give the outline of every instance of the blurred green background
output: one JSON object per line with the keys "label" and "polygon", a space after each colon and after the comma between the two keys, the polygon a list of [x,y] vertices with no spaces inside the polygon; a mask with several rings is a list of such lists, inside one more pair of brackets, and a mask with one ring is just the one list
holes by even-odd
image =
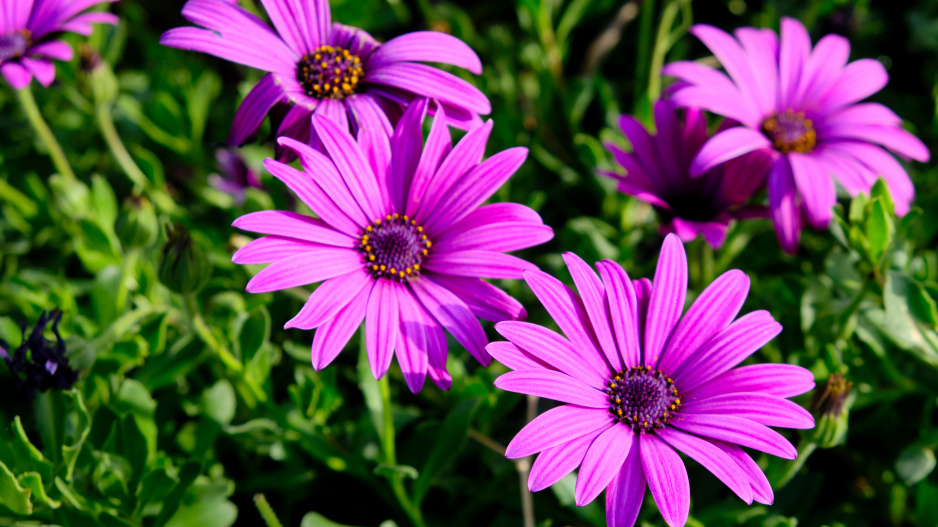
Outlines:
{"label": "blurred green background", "polygon": [[[262,525],[253,497],[262,492],[283,524],[307,527],[412,525],[389,483],[399,481],[428,526],[522,526],[521,467],[498,452],[530,418],[525,398],[492,387],[503,366],[481,367],[451,340],[452,391],[429,386],[413,396],[394,365],[385,385],[360,366],[357,337],[329,368],[317,374],[310,365],[311,332],[281,329],[305,301],[308,290],[248,295],[243,286],[259,266],[235,267],[229,256],[248,239],[229,224],[247,211],[297,207],[287,189],[260,168],[273,146],[269,122],[242,153],[265,187],[248,190],[243,204],[208,184],[238,103],[262,74],[212,57],[159,46],[160,33],[184,24],[181,1],[123,0],[109,8],[121,18],[119,26],[98,28],[90,38],[68,36],[81,51],[71,63],[57,63],[56,83],[48,89],[31,89],[80,179],[78,183],[59,178],[8,85],[0,89],[0,338],[17,345],[22,321],[32,324],[42,310],[61,308],[70,361],[82,374],[74,392],[48,392],[31,401],[12,389],[5,363],[0,364],[0,524],[196,526]],[[903,1],[702,1],[538,0],[438,2],[429,0],[333,0],[333,20],[365,29],[382,41],[411,30],[449,31],[477,50],[485,68],[481,77],[464,74],[489,96],[495,123],[488,154],[521,144],[532,151],[527,162],[494,199],[524,203],[538,210],[556,234],[554,241],[520,254],[570,284],[560,253],[572,250],[588,261],[616,259],[635,277],[652,275],[661,241],[653,208],[614,192],[614,182],[594,176],[596,168],[613,168],[602,141],[625,142],[613,124],[620,113],[633,113],[650,125],[650,107],[666,82],[657,73],[668,60],[705,58],[708,50],[685,32],[691,23],[709,23],[727,30],[746,25],[776,28],[782,15],[803,20],[814,40],[833,31],[851,39],[851,59],[876,58],[889,70],[890,84],[871,99],[888,105],[931,147],[938,133],[938,3]],[[938,441],[938,253],[938,163],[907,166],[917,189],[916,210],[901,220],[883,212],[884,195],[840,200],[838,219],[827,232],[806,232],[798,255],[783,255],[767,219],[736,224],[723,248],[714,252],[699,240],[688,245],[692,296],[726,269],[742,268],[754,283],[743,312],[766,308],[784,325],[784,333],[749,360],[798,363],[814,372],[819,383],[837,371],[853,382],[849,411],[815,431],[783,432],[803,452],[798,464],[758,457],[776,488],[776,504],[746,506],[698,464],[690,462],[692,525],[805,526],[938,525],[938,476],[933,472]],[[214,269],[210,281],[195,297],[172,293],[157,276],[168,226],[177,221],[186,226]],[[603,497],[580,509],[573,505],[574,476],[532,497],[537,526],[604,526]],[[137,247],[114,231],[119,216],[130,214],[135,193],[156,204],[161,234]],[[533,322],[552,324],[523,282],[498,283],[524,303]],[[381,433],[384,418],[394,419],[398,465],[385,464]],[[652,499],[647,498],[640,518],[650,525],[662,524]],[[389,416],[381,403],[387,385],[394,404]],[[112,152],[116,137],[127,149],[127,156]],[[241,5],[263,15],[259,5],[243,0]],[[811,393],[797,400],[810,407]]]}

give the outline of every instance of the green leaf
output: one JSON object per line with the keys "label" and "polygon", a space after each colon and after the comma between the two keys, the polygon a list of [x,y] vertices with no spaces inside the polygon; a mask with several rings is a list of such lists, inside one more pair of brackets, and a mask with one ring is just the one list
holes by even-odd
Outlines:
{"label": "green leaf", "polygon": [[935,469],[936,463],[936,458],[933,450],[917,445],[913,445],[903,450],[896,462],[896,469],[899,475],[905,482],[909,486],[913,485],[926,477]]}
{"label": "green leaf", "polygon": [[120,437],[118,444],[118,452],[129,462],[131,469],[131,477],[129,482],[136,483],[143,475],[148,459],[152,457],[151,452],[148,446],[148,442],[145,436],[138,426],[137,419],[132,415],[127,415],[121,420]]}
{"label": "green leaf", "polygon": [[374,468],[374,474],[383,477],[389,477],[395,474],[401,474],[404,478],[417,479],[419,474],[416,468],[406,465],[394,465],[380,464]]}
{"label": "green leaf", "polygon": [[869,251],[870,259],[874,264],[878,263],[885,252],[891,243],[895,233],[895,229],[892,217],[892,211],[888,206],[884,199],[880,197],[875,197],[872,202],[869,219],[867,226],[867,238],[869,245]]}
{"label": "green leaf", "polygon": [[95,217],[101,226],[113,226],[116,220],[118,212],[118,206],[116,197],[113,190],[106,179],[95,173],[92,177],[91,200]]}
{"label": "green leaf", "polygon": [[895,205],[890,193],[888,187],[884,178],[880,177],[872,187],[870,193],[871,200],[882,199],[887,210],[891,215],[895,209]]}
{"label": "green leaf", "polygon": [[926,289],[918,281],[910,280],[910,287],[908,293],[909,306],[912,312],[918,319],[927,324],[933,326],[938,325],[938,306],[935,301]]}
{"label": "green leaf", "polygon": [[420,471],[420,475],[415,484],[413,498],[415,504],[419,505],[432,484],[441,471],[462,451],[472,419],[479,402],[476,397],[462,402],[448,414],[434,441],[434,445]]}
{"label": "green leaf", "polygon": [[[301,521],[300,527],[353,527],[346,524],[342,524],[332,521],[318,513],[312,512],[305,514]],[[391,520],[387,520],[378,527],[397,527],[397,524]]]}
{"label": "green leaf", "polygon": [[39,473],[44,480],[51,481],[53,472],[53,466],[43,455],[30,441],[23,427],[19,416],[15,416],[13,423],[13,449],[16,456],[16,464],[17,468],[21,468],[22,472],[33,471]]}
{"label": "green leaf", "polygon": [[234,342],[236,351],[244,362],[250,361],[265,343],[269,341],[271,330],[271,319],[269,313],[265,307],[261,306],[246,314],[240,314],[233,322],[235,338]]}
{"label": "green leaf", "polygon": [[198,476],[201,470],[201,464],[193,461],[185,464],[180,468],[177,482],[168,496],[163,502],[162,510],[154,522],[152,527],[164,527],[169,519],[173,516],[179,507],[179,505],[186,492]]}
{"label": "green leaf", "polygon": [[47,494],[43,485],[41,476],[35,472],[29,472],[18,477],[18,481],[21,486],[31,492],[31,500],[40,505],[53,509],[55,509],[61,506],[61,502],[51,499]]}
{"label": "green leaf", "polygon": [[8,467],[0,461],[0,505],[4,506],[13,512],[20,515],[28,515],[32,514],[33,508],[30,498],[31,491],[22,487]]}
{"label": "green leaf", "polygon": [[230,424],[234,416],[236,408],[236,397],[235,392],[228,380],[222,379],[210,388],[204,391],[202,395],[202,404],[205,415],[222,425],[226,425]]}
{"label": "green leaf", "polygon": [[170,492],[176,482],[173,478],[169,476],[165,468],[160,467],[147,473],[142,480],[138,489],[137,496],[137,507],[138,511],[143,509],[148,504],[162,501]]}
{"label": "green leaf", "polygon": [[66,394],[71,400],[72,409],[77,419],[75,426],[75,439],[69,444],[63,445],[62,450],[62,456],[66,469],[65,479],[70,482],[72,481],[76,462],[79,454],[91,430],[91,419],[85,405],[81,393],[76,390],[72,390]]}
{"label": "green leaf", "polygon": [[214,500],[202,500],[181,506],[178,510],[166,524],[166,527],[203,527],[207,526],[218,527],[230,527],[238,517],[238,508],[228,500]]}

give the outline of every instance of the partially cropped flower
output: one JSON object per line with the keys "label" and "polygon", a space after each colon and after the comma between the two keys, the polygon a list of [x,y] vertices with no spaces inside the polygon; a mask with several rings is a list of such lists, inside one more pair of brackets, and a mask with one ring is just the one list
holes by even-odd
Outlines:
{"label": "partially cropped flower", "polygon": [[732,269],[715,280],[682,316],[687,282],[687,260],[677,235],[666,236],[653,282],[632,280],[619,265],[607,259],[596,264],[599,274],[573,253],[563,255],[580,296],[542,271],[525,271],[524,278],[566,337],[538,325],[512,321],[496,324],[496,330],[510,341],[491,343],[487,348],[494,358],[515,371],[500,376],[494,384],[502,389],[567,403],[545,412],[523,428],[507,447],[507,457],[518,458],[541,452],[531,469],[528,485],[533,492],[547,488],[579,466],[575,495],[577,506],[584,506],[605,490],[608,526],[632,526],[637,519],[647,485],[667,525],[683,526],[689,514],[690,494],[687,471],[678,451],[704,466],[746,502],[772,503],[774,494],[764,474],[742,446],[791,460],[798,456],[795,447],[769,427],[810,428],[815,424],[809,412],[785,398],[803,393],[815,386],[810,371],[788,364],[759,364],[735,367],[781,332],[781,326],[764,310],[735,319],[748,294],[749,280],[743,272]]}
{"label": "partially cropped flower", "polygon": [[325,155],[303,143],[282,137],[280,143],[296,151],[304,172],[268,158],[264,166],[291,189],[319,218],[283,211],[260,211],[237,218],[234,227],[269,235],[249,243],[235,254],[232,261],[241,264],[273,263],[249,280],[247,292],[261,293],[321,282],[298,314],[284,327],[316,330],[312,345],[312,364],[318,371],[332,362],[364,319],[367,351],[373,375],[380,379],[387,371],[395,353],[410,390],[420,391],[428,371],[435,384],[447,390],[452,380],[446,370],[447,347],[444,328],[484,366],[492,361],[484,348],[488,341],[476,316],[493,322],[526,317],[519,302],[480,278],[520,278],[524,270],[537,268],[532,264],[504,253],[534,246],[552,238],[552,231],[531,208],[512,203],[484,204],[524,162],[528,150],[519,147],[500,152],[481,162],[492,122],[470,131],[453,147],[444,115],[437,114],[424,145],[422,125],[428,102],[418,100],[407,109],[390,140],[378,130],[362,128],[357,143],[346,129],[319,115],[311,119],[322,142]]}
{"label": "partially cropped flower", "polygon": [[25,89],[34,77],[44,86],[49,86],[55,78],[55,68],[51,60],[70,61],[74,51],[66,41],[54,39],[66,32],[90,35],[94,23],[114,24],[119,20],[114,14],[100,12],[84,12],[97,4],[116,0],[3,0],[0,11],[0,72],[14,89]]}
{"label": "partially cropped flower", "polygon": [[[25,390],[29,399],[33,398],[36,391],[46,391],[50,389],[68,390],[77,380],[79,373],[71,368],[65,354],[65,345],[58,331],[58,326],[62,313],[57,309],[50,312],[42,312],[31,334],[27,337],[25,323],[22,329],[23,339],[19,347],[11,351],[7,343],[0,338],[0,357],[7,362],[18,390]],[[55,342],[47,340],[43,334],[49,322],[56,338]]]}
{"label": "partially cropped flower", "polygon": [[802,207],[809,222],[818,229],[828,226],[836,198],[834,178],[852,195],[869,191],[879,175],[886,179],[899,215],[907,212],[914,197],[914,188],[906,171],[885,148],[903,157],[927,162],[930,153],[923,143],[900,126],[902,121],[895,113],[879,103],[858,103],[883,88],[889,79],[884,67],[877,60],[863,59],[847,64],[850,48],[848,40],[838,35],[825,35],[812,50],[810,37],[801,22],[785,17],[781,23],[781,39],[771,29],[737,28],[735,38],[709,25],[695,25],[691,30],[718,58],[729,76],[702,64],[682,61],[667,65],[662,72],[680,80],[670,98],[681,106],[702,108],[732,119],[743,125],[718,132],[700,150],[691,165],[692,176],[700,176],[719,164],[757,149],[771,153],[775,158],[768,171],[768,194],[771,214],[782,249],[794,253],[799,243]]}
{"label": "partially cropped flower", "polygon": [[245,191],[249,188],[261,188],[259,175],[247,165],[238,152],[231,148],[219,148],[216,152],[216,159],[220,173],[211,174],[208,179],[209,183],[215,188],[232,196],[237,204],[244,203]]}
{"label": "partially cropped flower", "polygon": [[451,74],[420,62],[446,63],[481,74],[481,62],[475,53],[459,39],[447,34],[429,31],[405,34],[381,44],[363,30],[332,22],[328,0],[261,0],[277,32],[254,15],[233,3],[220,0],[190,0],[183,8],[182,15],[203,28],[187,27],[172,29],[162,36],[161,43],[168,46],[203,52],[268,72],[243,101],[235,117],[228,141],[232,145],[241,144],[256,131],[266,115],[279,103],[288,103],[290,108],[276,134],[307,142],[310,134],[310,114],[324,115],[354,132],[361,127],[375,127],[390,135],[403,108],[419,97],[436,98],[445,110],[450,124],[467,129],[482,123],[478,114],[488,114],[492,108],[484,94],[467,82]]}
{"label": "partially cropped flower", "polygon": [[758,210],[742,205],[765,184],[764,174],[770,157],[762,153],[752,153],[710,169],[699,177],[692,178],[689,170],[692,159],[708,138],[707,125],[701,111],[693,108],[686,110],[683,120],[674,105],[666,100],[659,100],[654,108],[657,133],[651,136],[638,120],[629,115],[620,116],[619,125],[633,147],[631,152],[625,152],[612,143],[605,144],[615,159],[626,171],[625,175],[609,171],[599,171],[604,175],[617,179],[619,191],[653,205],[661,218],[661,229],[664,234],[674,232],[687,243],[700,235],[715,248],[723,245],[730,220],[743,219],[759,214]]}

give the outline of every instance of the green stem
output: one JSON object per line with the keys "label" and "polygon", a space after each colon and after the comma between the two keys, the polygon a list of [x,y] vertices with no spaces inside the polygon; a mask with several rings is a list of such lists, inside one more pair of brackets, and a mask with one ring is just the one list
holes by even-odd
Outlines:
{"label": "green stem", "polygon": [[[388,377],[384,376],[378,381],[382,404],[382,426],[381,441],[385,464],[393,467],[397,465],[395,440],[395,432],[393,418],[393,411]],[[426,527],[420,510],[411,500],[404,485],[404,474],[398,471],[393,471],[390,477],[390,481],[393,493],[404,511],[415,527]],[[364,337],[362,341],[364,346]]]}
{"label": "green stem", "polygon": [[667,53],[677,39],[689,25],[689,20],[684,20],[684,24],[676,31],[671,31],[680,9],[687,6],[684,17],[688,17],[689,5],[689,0],[672,0],[665,8],[662,13],[648,71],[648,100],[655,100],[660,97],[661,85],[661,77],[660,73]]}
{"label": "green stem", "polygon": [[217,340],[204,320],[198,306],[196,294],[192,294],[184,295],[187,310],[197,335],[220,359],[225,365],[237,374],[243,373],[243,365],[230,351]]}
{"label": "green stem", "polygon": [[65,154],[48,125],[43,118],[29,87],[29,86],[19,90],[16,90],[21,104],[32,126],[42,139],[48,149],[50,157],[59,174],[66,179],[71,180],[77,180],[76,176],[69,163]]}
{"label": "green stem", "polygon": [[119,135],[114,125],[109,104],[99,104],[96,111],[96,116],[99,128],[111,152],[124,172],[134,184],[134,193],[139,193],[149,186],[149,181],[146,176],[134,161],[121,140]]}
{"label": "green stem", "polygon": [[121,286],[118,290],[115,303],[121,310],[126,309],[126,303],[129,292],[126,286],[127,280],[134,272],[142,250],[138,248],[131,248],[125,253],[123,263],[121,270],[121,278],[120,282]]}
{"label": "green stem", "polygon": [[282,524],[277,517],[272,507],[271,507],[264,494],[256,494],[254,497],[254,501],[260,515],[268,527],[283,527]]}
{"label": "green stem", "polygon": [[[634,93],[635,99],[634,105],[637,111],[643,98],[647,84],[648,72],[650,68],[650,57],[649,48],[651,47],[652,27],[654,23],[655,13],[655,0],[643,0],[641,7],[639,29],[639,36],[636,63],[638,68],[635,80],[635,86]],[[648,112],[644,112],[641,117],[645,117]]]}
{"label": "green stem", "polygon": [[817,444],[812,441],[804,441],[802,440],[798,447],[797,458],[791,461],[787,469],[772,485],[775,488],[780,488],[787,484],[800,470],[813,452],[817,448]]}
{"label": "green stem", "polygon": [[864,300],[872,285],[870,280],[865,280],[860,290],[845,310],[841,314],[838,319],[838,340],[844,340],[850,336],[847,330],[851,327],[848,323],[849,319],[857,313],[863,300]]}

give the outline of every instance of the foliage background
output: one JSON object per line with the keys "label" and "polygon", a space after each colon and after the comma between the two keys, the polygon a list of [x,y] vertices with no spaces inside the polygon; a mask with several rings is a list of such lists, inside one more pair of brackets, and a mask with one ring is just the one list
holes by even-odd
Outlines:
{"label": "foliage background", "polygon": [[[378,383],[359,365],[358,338],[325,372],[309,367],[310,332],[280,329],[306,298],[305,290],[248,296],[243,287],[256,268],[234,266],[229,255],[247,240],[229,223],[247,211],[295,206],[286,189],[267,173],[241,206],[206,183],[239,101],[260,77],[258,72],[206,56],[158,46],[161,32],[183,24],[180,1],[124,0],[111,6],[122,22],[71,42],[86,42],[103,57],[102,69],[90,74],[79,59],[57,66],[57,82],[50,89],[32,89],[82,183],[70,183],[57,176],[9,87],[0,88],[0,338],[19,343],[21,321],[34,322],[41,311],[60,307],[71,361],[83,374],[75,392],[49,392],[32,401],[13,390],[5,364],[0,366],[0,499],[0,524],[195,526],[259,525],[262,520],[252,498],[262,492],[285,526],[410,525],[389,483],[401,484],[430,526],[522,525],[520,467],[498,452],[531,416],[524,397],[495,390],[491,383],[504,367],[482,368],[451,340],[452,391],[426,387],[418,396],[409,393],[395,365],[388,383]],[[619,113],[634,113],[646,121],[663,82],[656,73],[666,60],[706,57],[706,48],[684,32],[692,20],[731,30],[744,24],[776,28],[781,15],[802,19],[815,40],[830,31],[851,39],[852,58],[873,57],[885,63],[892,80],[874,99],[892,107],[928,145],[936,144],[938,81],[938,5],[930,2],[778,1],[462,0],[333,0],[333,19],[368,30],[381,40],[418,28],[448,31],[468,42],[480,55],[486,70],[475,81],[492,100],[495,127],[488,154],[519,144],[532,149],[528,162],[495,198],[529,204],[556,230],[555,240],[521,255],[570,283],[559,253],[572,250],[588,260],[615,258],[635,277],[652,275],[661,240],[652,208],[614,192],[614,185],[593,175],[597,167],[611,168],[601,141],[625,142],[613,125]],[[810,526],[938,525],[938,475],[933,473],[938,435],[938,311],[938,172],[935,163],[909,166],[918,193],[917,210],[901,221],[884,212],[885,197],[841,201],[840,217],[829,232],[808,232],[794,258],[780,252],[768,220],[735,225],[723,249],[713,252],[698,241],[688,245],[693,293],[729,267],[746,270],[754,284],[743,312],[768,308],[786,330],[752,360],[797,363],[812,370],[820,383],[833,371],[846,372],[854,387],[847,435],[831,448],[818,448],[800,467],[760,457],[773,483],[794,477],[777,492],[774,506],[745,506],[703,468],[689,462],[693,501],[691,525]],[[179,220],[191,230],[214,266],[213,278],[192,303],[161,286],[156,273],[166,235],[145,249],[124,248],[113,230],[125,199],[140,190],[157,204],[163,225]],[[585,508],[573,507],[573,476],[532,497],[537,525],[605,525],[601,498]],[[113,154],[101,129],[111,119],[144,179]],[[526,305],[532,322],[551,323],[522,282],[500,283]],[[271,131],[266,124],[257,143],[242,150],[255,170],[271,151]],[[785,432],[806,455],[819,438],[808,432]],[[641,518],[652,526],[661,522],[652,500],[646,499]],[[386,446],[396,438],[396,464],[389,467]],[[382,405],[382,390],[389,388],[394,412]],[[396,437],[388,437],[384,420],[392,418]]]}

